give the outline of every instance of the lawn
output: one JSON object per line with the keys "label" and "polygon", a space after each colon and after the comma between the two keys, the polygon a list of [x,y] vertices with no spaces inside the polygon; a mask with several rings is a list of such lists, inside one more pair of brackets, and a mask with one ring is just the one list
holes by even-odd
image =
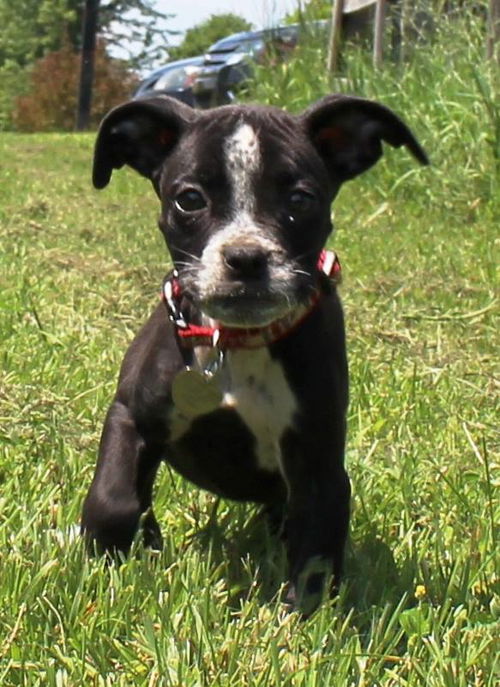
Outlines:
{"label": "lawn", "polygon": [[[388,70],[367,81],[361,61],[348,90],[383,100],[408,120],[431,156],[433,167],[419,169],[405,152],[390,150],[376,168],[343,188],[335,206],[336,233],[331,242],[341,257],[352,385],[347,460],[353,487],[353,512],[345,581],[338,599],[328,601],[307,621],[285,611],[278,597],[286,572],[283,548],[267,531],[255,508],[223,501],[214,516],[214,499],[163,468],[156,483],[156,511],[166,543],[161,554],[141,551],[121,565],[106,567],[101,560],[87,558],[74,531],[94,467],[101,426],[124,349],[155,304],[169,259],[156,226],[157,202],[147,182],[127,170],[118,172],[107,190],[97,193],[89,184],[93,134],[0,135],[0,483],[0,683],[4,685],[96,686],[251,687],[494,687],[498,679],[500,598],[497,541],[500,510],[496,493],[500,478],[498,451],[498,323],[495,245],[498,240],[499,116],[494,104],[493,73],[480,61],[469,62],[473,41],[456,60],[476,66],[460,71],[448,60],[421,61],[401,78]],[[291,67],[260,85],[255,97],[298,108],[325,89],[320,80],[311,95],[298,87]]]}

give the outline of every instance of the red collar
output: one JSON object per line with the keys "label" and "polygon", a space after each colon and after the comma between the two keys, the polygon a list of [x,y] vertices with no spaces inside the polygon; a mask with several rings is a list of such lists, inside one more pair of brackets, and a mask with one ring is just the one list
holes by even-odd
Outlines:
{"label": "red collar", "polygon": [[[220,350],[239,348],[258,348],[275,342],[287,336],[301,324],[317,305],[321,297],[321,289],[316,289],[308,302],[301,305],[285,316],[263,327],[247,328],[240,328],[220,326],[201,326],[192,324],[185,321],[179,306],[181,298],[181,290],[176,270],[171,277],[164,282],[162,296],[167,308],[170,320],[176,325],[176,332],[180,342],[185,346],[191,348],[198,346],[217,346]],[[323,250],[317,264],[318,271],[323,272],[335,283],[339,283],[341,270],[339,259],[333,251]]]}

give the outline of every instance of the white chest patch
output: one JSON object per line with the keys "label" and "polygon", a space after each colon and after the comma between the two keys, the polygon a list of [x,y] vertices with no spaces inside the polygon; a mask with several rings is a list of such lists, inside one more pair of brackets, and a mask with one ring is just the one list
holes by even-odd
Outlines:
{"label": "white chest patch", "polygon": [[273,360],[266,347],[253,350],[236,350],[228,353],[228,361],[229,385],[224,391],[223,407],[233,408],[238,413],[255,437],[257,458],[260,468],[273,471],[281,468],[281,458],[280,441],[285,431],[293,426],[293,418],[297,408],[296,400],[285,377],[281,364]]}
{"label": "white chest patch", "polygon": [[[218,376],[222,397],[221,408],[230,408],[237,412],[255,438],[256,459],[260,468],[265,470],[282,472],[280,441],[285,431],[292,426],[297,407],[296,399],[285,377],[281,364],[272,359],[266,347],[250,350],[240,349],[228,352]],[[171,437],[174,441],[178,439],[187,431],[195,417],[185,417],[174,408],[171,418]]]}

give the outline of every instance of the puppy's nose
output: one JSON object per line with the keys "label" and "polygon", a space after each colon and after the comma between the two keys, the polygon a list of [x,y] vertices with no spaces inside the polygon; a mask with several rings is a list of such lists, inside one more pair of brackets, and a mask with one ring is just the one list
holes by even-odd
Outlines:
{"label": "puppy's nose", "polygon": [[262,278],[266,274],[268,267],[268,252],[261,247],[256,245],[241,245],[239,246],[224,246],[222,253],[225,264],[233,278],[248,279],[257,279]]}

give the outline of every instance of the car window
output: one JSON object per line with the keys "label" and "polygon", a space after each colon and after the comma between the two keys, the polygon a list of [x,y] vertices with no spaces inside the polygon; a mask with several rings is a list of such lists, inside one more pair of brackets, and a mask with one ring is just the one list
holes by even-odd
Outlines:
{"label": "car window", "polygon": [[283,41],[290,42],[296,42],[298,35],[298,31],[296,27],[289,27],[285,28],[280,28],[276,33],[276,37]]}
{"label": "car window", "polygon": [[159,78],[154,86],[154,90],[166,90],[170,89],[181,88],[184,86],[188,76],[188,71],[189,67],[184,68],[180,67],[169,71]]}
{"label": "car window", "polygon": [[261,38],[256,39],[252,39],[247,41],[242,42],[237,48],[237,52],[243,52],[247,54],[252,55],[260,54],[263,50],[265,46],[264,40]]}

